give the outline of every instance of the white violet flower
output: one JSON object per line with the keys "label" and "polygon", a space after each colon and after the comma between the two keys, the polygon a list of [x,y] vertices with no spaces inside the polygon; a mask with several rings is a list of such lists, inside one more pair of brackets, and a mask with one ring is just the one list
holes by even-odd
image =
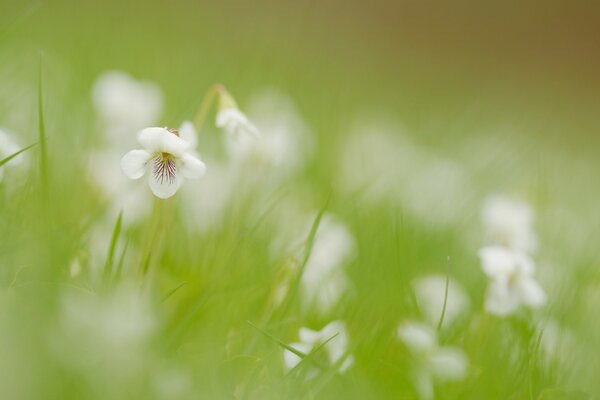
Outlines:
{"label": "white violet flower", "polygon": [[219,109],[216,118],[216,126],[219,128],[223,128],[232,139],[240,142],[245,143],[249,140],[255,139],[259,137],[259,131],[249,120],[245,114],[241,112],[232,96],[223,88],[219,92]]}
{"label": "white violet flower", "polygon": [[144,149],[130,151],[121,159],[121,167],[126,176],[132,179],[139,179],[149,170],[149,187],[157,197],[165,199],[175,194],[185,178],[194,179],[200,178],[206,172],[206,166],[196,155],[193,151],[193,144],[181,137],[179,131],[173,128],[150,127],[142,130],[138,135],[138,141]]}
{"label": "white violet flower", "polygon": [[533,224],[534,214],[530,206],[526,203],[502,196],[491,196],[485,202],[482,212],[482,221],[489,240],[494,244],[501,245],[526,252],[531,253],[536,250],[537,244],[537,238],[533,230]]}
{"label": "white violet flower", "polygon": [[[437,325],[443,312],[444,314],[443,327],[448,326],[469,308],[469,299],[462,287],[457,282],[452,279],[442,275],[430,275],[416,279],[412,284],[417,302],[425,320],[433,326]],[[446,299],[446,284],[448,281],[447,294]]]}
{"label": "white violet flower", "polygon": [[440,346],[434,329],[426,324],[414,322],[407,322],[399,326],[397,333],[398,337],[406,346],[415,359],[417,365],[414,369],[414,377],[416,388],[422,399],[432,399],[434,396],[434,381],[444,382],[447,381],[459,381],[466,377],[468,369],[468,361],[464,352],[460,349],[448,346]]}
{"label": "white violet flower", "polygon": [[95,108],[111,137],[119,142],[128,137],[127,132],[137,130],[150,125],[155,124],[163,109],[163,96],[159,87],[154,83],[136,80],[127,73],[119,71],[108,71],[101,75],[94,84],[92,92],[92,98]]}
{"label": "white violet flower", "polygon": [[[318,351],[325,351],[328,361],[332,365],[341,362],[339,366],[338,373],[344,373],[354,364],[354,359],[352,355],[347,355],[348,350],[349,338],[345,325],[342,321],[335,320],[331,322],[318,332],[307,328],[300,328],[299,335],[300,342],[290,344],[291,347],[307,355],[314,349],[320,345],[324,346]],[[284,350],[283,357],[286,370],[290,370],[300,363],[301,357],[288,350]],[[316,371],[313,371],[308,375],[314,377]]]}
{"label": "white violet flower", "polygon": [[[354,237],[345,224],[332,215],[324,214],[315,235],[307,262],[301,279],[302,299],[305,306],[316,305],[320,314],[325,314],[331,311],[351,286],[350,281],[345,272],[345,267],[354,257],[356,253],[356,245]],[[307,238],[313,223],[311,219],[311,226],[307,226],[307,233],[302,237]],[[302,259],[304,253],[300,254],[298,260]]]}
{"label": "white violet flower", "polygon": [[531,258],[522,252],[499,246],[489,246],[482,248],[479,252],[483,271],[491,280],[487,295],[485,307],[490,313],[502,316],[512,314],[522,305],[537,309],[546,303],[546,294],[534,278],[535,265]]}

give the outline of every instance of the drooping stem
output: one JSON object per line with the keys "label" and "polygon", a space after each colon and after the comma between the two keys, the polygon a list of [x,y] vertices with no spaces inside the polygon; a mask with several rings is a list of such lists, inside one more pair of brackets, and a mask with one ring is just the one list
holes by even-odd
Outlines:
{"label": "drooping stem", "polygon": [[194,125],[197,131],[200,132],[206,120],[208,113],[218,94],[223,93],[224,89],[223,85],[219,84],[215,84],[209,89],[204,98],[198,110],[194,119]]}

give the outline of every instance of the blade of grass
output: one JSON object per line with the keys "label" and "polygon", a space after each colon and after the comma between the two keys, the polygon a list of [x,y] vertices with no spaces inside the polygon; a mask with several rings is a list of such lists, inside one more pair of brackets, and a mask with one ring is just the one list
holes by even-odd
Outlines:
{"label": "blade of grass", "polygon": [[328,367],[321,364],[314,358],[317,353],[327,344],[332,340],[340,334],[337,333],[331,337],[320,344],[316,347],[308,354],[303,358],[301,360],[298,364],[287,373],[285,377],[288,377],[292,375],[297,371],[304,367],[308,362],[310,362],[324,369]]}
{"label": "blade of grass", "polygon": [[129,243],[128,239],[125,243],[123,250],[121,253],[113,279],[113,282],[117,283],[120,279],[120,277],[122,273],[125,257],[128,249]]}
{"label": "blade of grass", "polygon": [[37,142],[36,142],[20,150],[1,160],[0,161],[0,167],[7,163],[11,160],[19,155],[24,152],[37,145]]}
{"label": "blade of grass", "polygon": [[10,35],[22,25],[34,12],[41,3],[38,1],[33,1],[23,8],[19,15],[17,15],[13,22],[2,32],[0,34],[0,43],[7,39]]}
{"label": "blade of grass", "polygon": [[293,302],[294,299],[298,291],[303,274],[311,255],[316,235],[323,216],[329,204],[330,196],[323,207],[319,211],[311,227],[308,237],[305,253],[297,275],[294,280],[282,309],[281,313],[284,315]]}
{"label": "blade of grass", "polygon": [[449,279],[450,261],[450,257],[448,257],[448,271],[446,275],[444,299],[442,310],[439,321],[437,327],[437,329],[438,335],[440,331],[441,333],[441,331],[443,324],[446,311],[447,305],[449,286]]}
{"label": "blade of grass", "polygon": [[40,173],[45,194],[47,193],[48,185],[48,167],[47,152],[46,133],[43,102],[43,56],[40,55],[38,89],[38,120],[39,140],[41,156],[40,161]]}
{"label": "blade of grass", "polygon": [[107,283],[112,274],[112,269],[114,261],[114,256],[117,243],[121,231],[122,223],[122,216],[123,214],[121,210],[118,216],[113,232],[111,239],[104,270],[104,279]]}
{"label": "blade of grass", "polygon": [[181,282],[167,293],[163,298],[161,302],[164,302],[176,292],[181,288],[187,284],[187,282],[185,281],[183,281]]}
{"label": "blade of grass", "polygon": [[303,359],[308,355],[290,346],[273,335],[254,324],[250,321],[246,322],[251,326],[270,339],[274,341],[282,347],[287,350],[291,352],[299,357]]}

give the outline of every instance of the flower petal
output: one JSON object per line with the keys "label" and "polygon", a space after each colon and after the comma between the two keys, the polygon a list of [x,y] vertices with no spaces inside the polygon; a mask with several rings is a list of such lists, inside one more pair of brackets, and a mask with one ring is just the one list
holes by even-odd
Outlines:
{"label": "flower petal", "polygon": [[161,155],[153,159],[154,164],[149,178],[149,185],[153,193],[158,197],[164,199],[171,197],[177,192],[181,184],[181,175],[174,162],[170,160],[168,161],[161,160]]}
{"label": "flower petal", "polygon": [[497,279],[499,280],[492,281],[488,289],[485,305],[486,309],[489,313],[501,316],[505,316],[513,313],[518,307],[520,303],[519,294],[512,289],[507,279]]}
{"label": "flower petal", "polygon": [[479,254],[482,264],[482,269],[484,273],[490,277],[496,277],[510,275],[516,268],[516,264],[515,255],[512,251],[500,246],[489,246],[480,249]]}
{"label": "flower petal", "polygon": [[429,367],[433,375],[437,378],[444,381],[457,381],[465,378],[467,373],[468,363],[466,356],[461,350],[448,347],[441,347],[429,357],[428,361]]}
{"label": "flower petal", "polygon": [[198,139],[196,129],[191,121],[184,121],[179,128],[180,138],[186,141],[190,144],[191,148],[196,148],[198,144]]}
{"label": "flower petal", "polygon": [[132,150],[123,156],[121,160],[121,168],[126,176],[131,179],[138,179],[142,177],[145,172],[146,166],[151,157],[151,154],[144,150]]}
{"label": "flower petal", "polygon": [[322,331],[316,331],[308,328],[302,327],[299,331],[299,336],[300,340],[304,343],[316,344],[323,340],[323,336],[321,332]]}
{"label": "flower petal", "polygon": [[138,141],[145,149],[151,153],[159,152],[168,153],[179,157],[191,148],[191,144],[165,128],[157,127],[153,127],[144,129],[138,133]]}
{"label": "flower petal", "polygon": [[[284,364],[286,370],[292,370],[295,366],[299,364],[302,358],[292,352],[288,350],[284,350],[283,354]],[[289,345],[295,349],[307,355],[311,352],[313,346],[307,343],[293,343]]]}
{"label": "flower petal", "polygon": [[397,332],[399,337],[412,352],[420,353],[430,351],[436,347],[437,343],[437,338],[435,332],[432,328],[425,324],[414,322],[407,322],[407,323],[400,325]]}
{"label": "flower petal", "polygon": [[535,308],[541,307],[545,304],[546,300],[546,295],[544,291],[538,283],[532,278],[523,277],[517,284],[517,289],[519,294],[522,302],[528,306]]}
{"label": "flower petal", "polygon": [[216,121],[216,126],[220,128],[224,128],[228,133],[237,137],[246,134],[257,138],[261,135],[258,130],[239,109],[233,107],[220,110],[217,114]]}
{"label": "flower petal", "polygon": [[204,175],[206,171],[206,165],[201,160],[189,153],[182,154],[180,161],[181,171],[184,177],[190,179],[197,179]]}

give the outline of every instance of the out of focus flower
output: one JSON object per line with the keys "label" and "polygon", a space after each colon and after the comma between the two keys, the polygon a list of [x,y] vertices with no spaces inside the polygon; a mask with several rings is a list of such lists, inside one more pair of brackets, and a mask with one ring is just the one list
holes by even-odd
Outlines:
{"label": "out of focus flower", "polygon": [[248,137],[258,137],[258,130],[249,120],[246,115],[237,108],[232,107],[230,108],[222,109],[218,111],[216,122],[217,127],[225,129],[227,133],[234,137],[237,140],[245,139]]}
{"label": "out of focus flower", "polygon": [[546,360],[558,364],[566,370],[572,370],[577,360],[581,355],[577,339],[572,331],[562,326],[556,320],[546,320],[541,325],[541,336],[540,347]]}
{"label": "out of focus flower", "polygon": [[482,219],[485,231],[488,237],[489,243],[500,245],[530,253],[536,249],[537,245],[537,239],[532,227],[533,221],[533,212],[528,204],[512,199],[500,196],[492,196],[487,199],[482,210]]}
{"label": "out of focus flower", "polygon": [[490,246],[480,249],[479,254],[481,259],[483,272],[491,279],[486,300],[486,308],[490,313],[502,316],[512,314],[522,305],[537,309],[546,303],[546,294],[534,278],[535,266],[533,260],[523,252],[506,248],[501,246]]}
{"label": "out of focus flower", "polygon": [[382,204],[400,208],[430,226],[449,226],[464,221],[466,212],[471,208],[473,188],[471,174],[458,162],[436,153],[430,149],[412,142],[406,132],[394,124],[387,124],[380,122],[366,121],[356,126],[349,135],[345,136],[341,154],[339,177],[341,188],[349,194],[362,200],[365,204],[378,206]]}
{"label": "out of focus flower", "polygon": [[[16,142],[9,133],[5,131],[0,129],[0,161],[12,155],[20,150],[20,148]],[[4,167],[8,166],[8,167],[17,165],[22,162],[23,155],[21,154],[12,159],[2,166],[0,166],[0,181],[2,181],[4,174]]]}
{"label": "out of focus flower", "polygon": [[237,104],[233,98],[222,86],[219,91],[219,107],[216,118],[216,126],[225,130],[227,134],[231,136],[232,139],[243,143],[248,140],[257,139],[259,136],[259,131],[249,120],[245,114],[239,110]]}
{"label": "out of focus flower", "polygon": [[[299,342],[290,344],[291,347],[307,355],[314,349],[321,345],[324,346],[318,351],[325,351],[328,363],[332,365],[338,364],[338,373],[344,373],[354,364],[354,359],[352,355],[347,355],[349,342],[349,337],[344,323],[336,320],[331,322],[319,331],[315,331],[307,328],[301,328],[299,331]],[[290,370],[300,363],[302,358],[288,350],[284,350],[283,355],[284,365],[286,370]],[[316,375],[316,370],[312,370],[308,375],[310,377]]]}
{"label": "out of focus flower", "polygon": [[145,148],[140,150],[133,150],[127,153],[121,160],[121,167],[126,176],[132,179],[140,179],[149,169],[149,185],[152,191],[157,197],[165,199],[174,195],[179,188],[184,178],[193,179],[199,178],[204,174],[206,169],[205,165],[193,152],[192,144],[180,137],[179,130],[156,127],[143,129],[138,135],[138,142]]}
{"label": "out of focus flower", "polygon": [[212,231],[221,227],[227,211],[231,203],[236,185],[235,177],[228,165],[224,165],[216,161],[206,160],[210,166],[203,177],[197,184],[191,185],[186,185],[181,192],[183,204],[182,210],[186,216],[185,221],[191,230],[202,233],[207,233]]}
{"label": "out of focus flower", "polygon": [[163,105],[162,93],[157,85],[147,82],[137,81],[125,72],[117,71],[104,72],[96,81],[92,91],[92,98],[96,111],[100,116],[104,125],[112,139],[120,143],[127,138],[129,132],[134,132],[146,126],[150,126],[156,123],[162,111]]}
{"label": "out of focus flower", "polygon": [[90,157],[88,165],[88,173],[91,184],[98,188],[102,199],[108,204],[108,209],[106,215],[109,224],[114,224],[119,213],[123,212],[123,222],[125,226],[136,222],[144,218],[151,212],[152,206],[152,196],[147,190],[141,182],[131,182],[123,173],[120,166],[120,161],[123,154],[110,150],[93,153]]}
{"label": "out of focus flower", "polygon": [[[306,306],[316,305],[319,312],[326,314],[336,305],[351,285],[343,269],[355,254],[355,240],[346,226],[331,215],[325,213],[315,234],[310,254],[301,279],[302,291],[302,299]],[[304,239],[308,238],[309,234],[307,229]],[[304,253],[298,256],[300,261]]]}
{"label": "out of focus flower", "polygon": [[147,297],[133,285],[122,285],[110,294],[101,296],[83,291],[72,292],[64,296],[62,300],[58,326],[52,342],[57,352],[66,363],[71,365],[79,371],[87,371],[86,376],[100,386],[111,384],[120,388],[142,373],[146,358],[151,354],[148,347],[157,326],[157,322],[151,310]]}
{"label": "out of focus flower", "polygon": [[452,279],[448,279],[447,300],[446,297],[446,287],[447,277],[440,275],[431,275],[417,279],[413,282],[413,286],[419,307],[426,321],[433,326],[437,325],[440,319],[445,306],[443,326],[448,326],[469,307],[469,299],[460,285]]}
{"label": "out of focus flower", "polygon": [[397,332],[399,338],[406,346],[413,356],[416,364],[413,370],[415,385],[420,396],[424,399],[433,399],[434,395],[434,382],[459,381],[466,377],[468,369],[468,361],[466,356],[463,351],[457,348],[448,346],[439,346],[435,330],[430,325],[414,322],[408,322],[400,325]]}
{"label": "out of focus flower", "polygon": [[260,129],[260,141],[247,135],[245,140],[235,140],[229,135],[225,135],[225,143],[229,156],[236,162],[246,162],[269,168],[269,172],[281,176],[289,175],[297,170],[307,158],[311,144],[311,133],[306,124],[300,116],[291,100],[286,95],[273,90],[260,93],[252,98],[248,107],[248,114]]}

